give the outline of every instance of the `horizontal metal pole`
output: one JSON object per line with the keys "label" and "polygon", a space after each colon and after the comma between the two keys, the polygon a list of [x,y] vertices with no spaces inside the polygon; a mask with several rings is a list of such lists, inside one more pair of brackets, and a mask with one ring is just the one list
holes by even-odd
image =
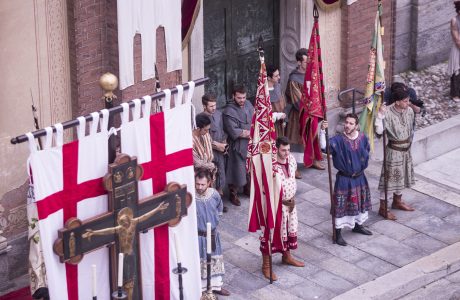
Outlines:
{"label": "horizontal metal pole", "polygon": [[364,95],[364,93],[362,91],[358,90],[355,88],[348,88],[350,89],[343,90],[339,92],[338,96],[338,100],[341,102],[343,102],[342,96],[345,94],[352,92],[359,93],[357,94]]}
{"label": "horizontal metal pole", "polygon": [[[19,136],[18,136],[11,139],[11,144],[17,144],[28,141],[28,137],[24,134]],[[68,121],[62,123],[64,129],[72,128],[73,127],[78,126],[79,122],[77,119],[75,119]],[[121,105],[119,105],[112,108],[108,109],[109,115],[113,115],[117,113],[122,113],[123,109]],[[42,129],[32,132],[32,135],[36,138],[47,135],[45,129]],[[195,82],[195,86],[200,86],[206,83],[209,79],[208,77],[204,77],[193,81]],[[160,99],[165,97],[165,94],[162,90],[161,92],[155,93],[151,95],[152,100]],[[92,121],[92,115],[84,115],[86,121]],[[170,89],[171,94],[176,94],[178,91],[176,87]],[[182,84],[185,90],[189,90],[189,84],[187,83]],[[134,101],[130,101],[126,103],[128,103],[130,107],[134,106]],[[146,101],[141,97],[141,102],[142,104]],[[54,126],[52,127],[53,132],[57,132]],[[100,112],[100,118],[102,115]]]}

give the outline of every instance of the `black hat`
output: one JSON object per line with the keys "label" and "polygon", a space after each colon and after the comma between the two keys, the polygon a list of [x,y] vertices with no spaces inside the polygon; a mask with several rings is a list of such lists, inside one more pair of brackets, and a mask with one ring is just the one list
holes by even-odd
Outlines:
{"label": "black hat", "polygon": [[454,3],[453,3],[457,12],[460,10],[460,1],[454,1]]}

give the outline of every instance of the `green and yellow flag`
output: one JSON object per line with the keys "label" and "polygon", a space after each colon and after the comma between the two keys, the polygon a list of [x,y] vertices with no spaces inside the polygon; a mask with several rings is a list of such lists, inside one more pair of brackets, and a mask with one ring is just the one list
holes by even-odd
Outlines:
{"label": "green and yellow flag", "polygon": [[385,82],[384,73],[385,63],[383,57],[383,45],[382,40],[383,32],[383,28],[381,24],[381,18],[383,9],[380,1],[379,0],[378,8],[375,19],[374,30],[370,52],[368,71],[364,96],[365,97],[364,102],[365,106],[360,116],[360,129],[366,134],[369,139],[371,150],[373,152],[374,144],[373,140],[374,136],[374,122],[379,108],[383,98],[383,92],[385,88]]}

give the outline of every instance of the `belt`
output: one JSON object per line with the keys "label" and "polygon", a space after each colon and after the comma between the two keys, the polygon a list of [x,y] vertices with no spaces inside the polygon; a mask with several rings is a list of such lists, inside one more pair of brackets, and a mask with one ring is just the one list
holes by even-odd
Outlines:
{"label": "belt", "polygon": [[[198,235],[203,237],[207,237],[207,233],[206,231],[202,231],[198,230]],[[211,229],[211,234],[212,236],[215,235],[215,229],[213,229],[212,231]]]}
{"label": "belt", "polygon": [[[214,229],[212,230],[211,231],[211,250],[213,253],[216,249],[216,230]],[[207,237],[207,233],[206,231],[202,231],[198,230],[198,235],[203,237]]]}
{"label": "belt", "polygon": [[283,205],[285,205],[289,207],[294,207],[295,205],[295,200],[296,199],[292,198],[287,200],[282,200]]}
{"label": "belt", "polygon": [[389,140],[389,143],[392,144],[401,144],[410,143],[411,141],[409,137],[408,139],[400,141],[396,140]]}
{"label": "belt", "polygon": [[341,171],[340,170],[337,174],[340,176],[351,178],[356,178],[364,174],[362,173],[364,172],[360,172],[351,174],[347,174]]}
{"label": "belt", "polygon": [[401,147],[395,146],[391,141],[388,145],[389,148],[393,150],[403,152],[407,152],[410,148],[411,145],[410,145],[407,147]]}

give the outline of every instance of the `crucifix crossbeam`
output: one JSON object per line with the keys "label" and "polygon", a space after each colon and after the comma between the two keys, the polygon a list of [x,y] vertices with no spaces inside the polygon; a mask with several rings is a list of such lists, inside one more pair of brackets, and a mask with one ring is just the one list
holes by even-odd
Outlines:
{"label": "crucifix crossbeam", "polygon": [[137,164],[137,159],[124,154],[119,154],[114,163],[109,165],[109,173],[104,177],[103,182],[105,188],[109,193],[109,212],[94,218],[82,221],[76,218],[72,218],[67,221],[64,228],[58,231],[59,238],[55,241],[53,249],[63,263],[78,264],[83,258],[84,254],[105,246],[111,245],[111,273],[112,289],[116,290],[115,273],[117,266],[117,252],[125,255],[124,265],[123,284],[128,293],[128,299],[142,299],[140,284],[141,278],[139,263],[138,234],[151,228],[167,224],[174,226],[180,222],[181,218],[187,215],[187,209],[190,205],[192,200],[191,195],[187,193],[186,186],[175,183],[169,183],[164,191],[144,199],[138,200],[138,180],[143,176],[143,168]]}

